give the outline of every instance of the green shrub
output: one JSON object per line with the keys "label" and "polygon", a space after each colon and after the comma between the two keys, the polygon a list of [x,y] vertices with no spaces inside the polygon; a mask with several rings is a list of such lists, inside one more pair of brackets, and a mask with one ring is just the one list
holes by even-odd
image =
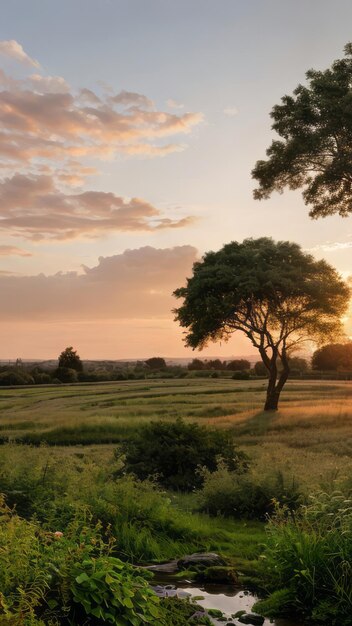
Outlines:
{"label": "green shrub", "polygon": [[161,484],[169,488],[184,491],[189,491],[200,486],[204,478],[197,468],[204,467],[211,471],[215,470],[220,456],[228,468],[233,471],[242,471],[246,466],[246,456],[235,449],[232,435],[229,431],[212,429],[196,424],[189,424],[179,419],[174,422],[152,422],[141,427],[133,437],[123,445],[123,451],[126,456],[126,470],[133,473],[141,480],[152,476]]}
{"label": "green shrub", "polygon": [[67,383],[71,383],[78,382],[78,372],[74,369],[66,367],[58,367],[55,371],[53,376],[62,382]]}
{"label": "green shrub", "polygon": [[199,494],[200,508],[212,515],[223,515],[237,518],[256,519],[261,520],[274,511],[275,503],[279,502],[290,510],[296,509],[299,505],[302,497],[295,482],[287,482],[280,472],[266,476],[259,480],[251,475],[239,475],[229,470],[221,461],[215,471],[203,470],[204,484]]}
{"label": "green shrub", "polygon": [[51,377],[48,373],[42,372],[35,372],[33,375],[34,380],[35,384],[50,384],[52,381]]}
{"label": "green shrub", "polygon": [[250,375],[249,371],[235,371],[231,378],[234,380],[248,380],[250,379]]}

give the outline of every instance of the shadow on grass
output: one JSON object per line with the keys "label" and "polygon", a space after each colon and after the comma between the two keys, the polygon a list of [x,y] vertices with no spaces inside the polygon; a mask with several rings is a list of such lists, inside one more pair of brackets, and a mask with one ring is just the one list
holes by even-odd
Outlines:
{"label": "shadow on grass", "polygon": [[274,418],[278,416],[278,412],[274,411],[260,411],[250,418],[244,423],[240,424],[234,426],[234,432],[238,435],[243,436],[247,435],[254,436],[261,436],[265,434],[270,428],[274,419]]}

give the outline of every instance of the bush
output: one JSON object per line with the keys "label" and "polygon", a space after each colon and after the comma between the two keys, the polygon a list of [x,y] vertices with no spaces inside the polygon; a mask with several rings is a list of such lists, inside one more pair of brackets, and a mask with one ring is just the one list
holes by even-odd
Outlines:
{"label": "bush", "polygon": [[169,488],[184,491],[188,491],[200,487],[203,481],[203,475],[198,471],[198,467],[204,467],[211,471],[215,470],[220,456],[228,468],[233,471],[241,471],[246,468],[246,456],[241,452],[235,450],[232,434],[228,431],[215,430],[194,424],[188,424],[179,418],[176,422],[152,422],[140,428],[131,440],[127,441],[122,448],[126,456],[126,470],[135,474],[138,478],[143,479],[153,476],[161,484]]}
{"label": "bush", "polygon": [[252,476],[239,475],[231,471],[221,462],[215,472],[203,471],[204,485],[199,495],[201,509],[212,515],[222,515],[237,518],[255,519],[262,520],[274,511],[275,503],[279,502],[290,510],[296,509],[300,505],[301,495],[295,482],[287,484],[282,474],[278,472],[270,476],[263,478],[260,482]]}
{"label": "bush", "polygon": [[37,372],[33,374],[35,384],[49,384],[52,382],[51,378],[49,374],[44,372]]}
{"label": "bush", "polygon": [[255,363],[254,368],[254,372],[256,376],[261,377],[268,377],[268,371],[267,369],[262,361],[259,361]]}
{"label": "bush", "polygon": [[231,378],[234,380],[248,380],[250,379],[250,375],[248,371],[245,371],[241,370],[239,371],[235,371]]}
{"label": "bush", "polygon": [[57,378],[60,382],[69,383],[73,383],[78,382],[78,374],[76,370],[74,369],[69,368],[65,367],[59,367],[55,370],[54,374],[55,378]]}

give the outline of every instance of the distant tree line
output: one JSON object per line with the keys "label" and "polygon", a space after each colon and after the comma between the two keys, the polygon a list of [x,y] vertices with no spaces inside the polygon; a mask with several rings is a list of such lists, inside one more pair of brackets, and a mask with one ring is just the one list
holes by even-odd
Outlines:
{"label": "distant tree line", "polygon": [[[215,378],[222,377],[240,380],[247,380],[251,378],[265,378],[269,375],[263,362],[259,361],[252,365],[248,359],[233,359],[228,361],[217,359],[203,359],[195,358],[186,365],[168,364],[163,357],[152,357],[143,361],[128,362],[110,361],[89,361],[84,363],[72,346],[62,351],[58,358],[57,366],[47,367],[34,363],[24,363],[20,358],[12,365],[0,365],[0,386],[74,383],[83,382],[88,383],[113,381],[134,380],[149,378],[167,378],[206,377]],[[322,373],[326,377],[338,375],[352,375],[352,342],[328,344],[318,349],[314,353],[310,364],[307,359],[295,356],[288,359],[292,378],[320,378]],[[277,364],[278,370],[280,370],[280,363]]]}

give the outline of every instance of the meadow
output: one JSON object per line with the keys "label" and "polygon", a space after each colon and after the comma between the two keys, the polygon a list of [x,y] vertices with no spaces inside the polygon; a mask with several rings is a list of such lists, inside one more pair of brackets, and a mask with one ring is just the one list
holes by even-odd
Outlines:
{"label": "meadow", "polygon": [[131,435],[140,425],[152,420],[174,420],[179,417],[206,425],[233,431],[236,445],[247,453],[252,460],[252,471],[280,470],[312,489],[327,481],[352,474],[352,383],[348,381],[290,381],[282,394],[279,412],[275,413],[261,411],[264,401],[266,381],[237,381],[226,379],[195,379],[129,381],[94,384],[83,384],[0,389],[0,438],[2,442],[12,441],[35,444],[45,443],[55,447],[70,446],[67,450],[61,449],[60,454],[72,453],[72,446],[82,446],[82,454],[87,453],[87,445],[93,454],[108,455],[114,446]]}

